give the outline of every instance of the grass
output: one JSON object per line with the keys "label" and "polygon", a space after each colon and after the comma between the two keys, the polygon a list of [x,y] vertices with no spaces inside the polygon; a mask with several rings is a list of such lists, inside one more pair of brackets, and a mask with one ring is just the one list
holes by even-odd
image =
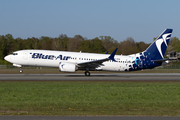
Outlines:
{"label": "grass", "polygon": [[64,81],[42,82],[35,82],[31,81],[27,82],[17,82],[0,82],[0,115],[64,115],[151,115],[164,116],[162,115],[176,116],[180,115],[180,82],[96,82],[80,81],[76,82],[72,81]]}

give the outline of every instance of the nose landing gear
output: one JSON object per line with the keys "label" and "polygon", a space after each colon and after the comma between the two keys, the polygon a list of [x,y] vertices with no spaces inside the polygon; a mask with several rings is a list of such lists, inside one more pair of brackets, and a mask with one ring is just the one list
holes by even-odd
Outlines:
{"label": "nose landing gear", "polygon": [[23,71],[21,66],[20,69],[20,73],[24,72]]}

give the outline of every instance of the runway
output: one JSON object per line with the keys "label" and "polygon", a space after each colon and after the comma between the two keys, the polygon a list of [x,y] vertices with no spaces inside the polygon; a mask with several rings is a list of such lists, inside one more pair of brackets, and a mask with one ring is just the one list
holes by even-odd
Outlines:
{"label": "runway", "polygon": [[30,81],[54,81],[52,80],[59,81],[65,81],[63,80],[70,81],[80,81],[78,80],[85,81],[179,81],[180,83],[180,73],[110,73],[112,74],[108,73],[107,74],[103,73],[95,73],[90,76],[86,76],[83,74],[0,74],[0,80],[3,81],[14,81],[12,80],[19,81],[25,81],[23,80]]}

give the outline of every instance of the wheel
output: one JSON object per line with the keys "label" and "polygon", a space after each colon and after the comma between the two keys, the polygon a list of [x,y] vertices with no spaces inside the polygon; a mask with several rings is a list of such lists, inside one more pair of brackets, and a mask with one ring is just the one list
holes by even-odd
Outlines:
{"label": "wheel", "polygon": [[24,72],[22,71],[24,70],[20,70],[20,73]]}
{"label": "wheel", "polygon": [[86,71],[85,74],[85,76],[90,76],[90,72],[88,71]]}
{"label": "wheel", "polygon": [[21,67],[20,69],[20,73],[24,72],[23,71]]}

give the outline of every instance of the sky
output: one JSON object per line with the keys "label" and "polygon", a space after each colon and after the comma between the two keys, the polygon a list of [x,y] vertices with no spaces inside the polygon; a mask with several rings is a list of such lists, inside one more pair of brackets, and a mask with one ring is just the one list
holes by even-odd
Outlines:
{"label": "sky", "polygon": [[110,36],[119,42],[126,40],[128,37],[132,37],[136,42],[142,41],[146,43],[151,43],[154,37],[156,37],[160,34],[167,28],[173,29],[172,37],[176,37],[180,38],[180,6],[180,0],[0,0],[0,35],[12,34],[15,39],[19,37],[25,39],[29,38],[34,37],[40,38],[42,36],[57,37],[61,34],[65,34],[69,37],[73,37],[76,35],[80,35],[88,39],[92,39],[101,36]]}

